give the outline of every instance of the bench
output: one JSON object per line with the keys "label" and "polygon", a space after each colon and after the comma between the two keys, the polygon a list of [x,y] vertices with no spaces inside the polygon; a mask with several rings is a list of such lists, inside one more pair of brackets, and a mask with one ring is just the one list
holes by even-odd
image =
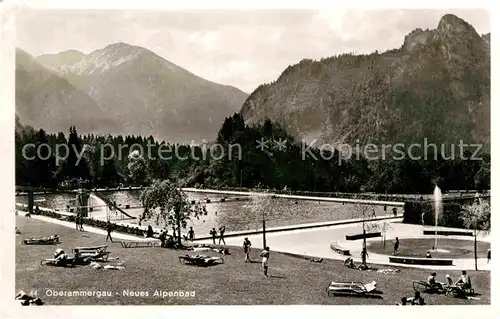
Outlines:
{"label": "bench", "polygon": [[158,241],[121,241],[120,243],[123,248],[139,248],[152,247],[156,247],[160,246],[160,242]]}
{"label": "bench", "polygon": [[389,261],[393,263],[407,264],[422,265],[433,265],[452,266],[453,264],[453,260],[449,259],[445,259],[425,258],[405,257],[399,256],[389,256]]}
{"label": "bench", "polygon": [[342,255],[350,255],[350,250],[342,248],[342,247],[335,243],[331,243],[333,244],[330,244],[330,248],[336,252]]}
{"label": "bench", "polygon": [[381,237],[381,232],[374,232],[372,233],[366,233],[364,236],[363,234],[347,235],[345,236],[346,240],[356,240],[361,239],[364,237],[366,238]]}
{"label": "bench", "polygon": [[[437,235],[451,236],[473,236],[473,232],[469,231],[452,231],[442,230],[438,230],[437,233]],[[436,231],[434,230],[424,230],[423,233],[425,235],[436,235]]]}
{"label": "bench", "polygon": [[74,254],[77,250],[79,253],[81,258],[89,258],[93,260],[98,260],[107,261],[109,256],[110,252],[107,251],[107,245],[101,245],[103,246],[87,247],[77,247],[72,250]]}

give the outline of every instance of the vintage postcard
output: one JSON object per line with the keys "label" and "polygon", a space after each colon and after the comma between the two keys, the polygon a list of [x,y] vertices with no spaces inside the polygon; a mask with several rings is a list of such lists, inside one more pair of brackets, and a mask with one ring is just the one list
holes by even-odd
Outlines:
{"label": "vintage postcard", "polygon": [[[10,294],[3,296],[4,304],[14,308],[62,306],[144,305],[246,305],[409,306],[438,305],[483,306],[487,315],[492,303],[491,212],[491,12],[486,9],[310,8],[288,8],[285,3],[279,8],[132,8],[62,8],[20,7],[1,16],[15,43],[5,54],[12,64],[10,84],[3,80],[2,89],[11,91],[11,123],[1,124],[11,137],[11,166],[2,196],[12,198],[12,207],[3,209],[5,237],[3,263],[13,262],[12,274],[2,279]],[[450,307],[449,314],[464,316],[463,309]]]}

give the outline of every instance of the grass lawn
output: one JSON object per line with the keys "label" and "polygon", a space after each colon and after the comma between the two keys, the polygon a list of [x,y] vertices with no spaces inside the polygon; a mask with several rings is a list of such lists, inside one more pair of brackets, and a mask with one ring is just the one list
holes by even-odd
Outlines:
{"label": "grass lawn", "polygon": [[[229,305],[252,304],[329,304],[346,305],[385,304],[392,305],[404,296],[413,296],[412,280],[426,279],[430,271],[410,268],[401,268],[400,274],[385,274],[369,271],[363,271],[345,268],[341,261],[325,260],[321,263],[313,263],[307,260],[272,252],[269,267],[270,278],[263,275],[260,263],[243,263],[244,255],[241,247],[229,247],[232,255],[224,256],[225,264],[206,268],[179,264],[178,257],[186,252],[159,248],[138,248],[124,249],[118,242],[109,245],[108,250],[112,252],[111,257],[119,257],[120,261],[125,262],[125,270],[96,270],[86,266],[71,268],[60,268],[40,265],[40,260],[51,257],[57,246],[28,246],[20,244],[23,238],[34,236],[46,236],[56,233],[62,238],[60,246],[68,252],[76,246],[100,245],[105,243],[105,237],[94,233],[78,232],[73,229],[20,216],[16,216],[16,223],[22,234],[16,237],[16,291],[23,290],[29,292],[36,289],[40,298],[48,305],[138,304],[224,304]],[[382,299],[375,299],[348,297],[328,297],[325,290],[330,281],[361,281],[366,283],[376,279],[382,293]],[[463,300],[441,295],[424,294],[427,304],[490,304],[490,271],[470,271],[472,282],[480,300]],[[113,296],[104,298],[90,297],[52,297],[46,295],[46,288],[61,291],[84,290],[91,291],[111,291]],[[172,297],[162,298],[153,296],[155,290],[172,291],[195,291],[195,297]],[[149,292],[149,296],[137,297],[123,296],[124,290]],[[454,278],[459,276],[459,271],[437,271],[439,280],[444,280],[445,273],[450,273]],[[254,250],[251,255],[256,261],[259,251]]]}
{"label": "grass lawn", "polygon": [[[438,238],[437,248],[449,251],[447,252],[431,252],[432,258],[449,258],[453,259],[460,258],[474,258],[474,241],[470,240]],[[434,238],[420,238],[416,239],[400,239],[399,252],[399,256],[416,257],[425,257],[427,251],[429,251],[435,244]],[[386,245],[385,249],[380,241],[375,241],[367,242],[369,245],[369,251],[376,253],[390,255],[393,253],[394,241],[386,241]],[[490,243],[478,241],[477,246],[478,258],[485,258],[487,251],[490,247]]]}

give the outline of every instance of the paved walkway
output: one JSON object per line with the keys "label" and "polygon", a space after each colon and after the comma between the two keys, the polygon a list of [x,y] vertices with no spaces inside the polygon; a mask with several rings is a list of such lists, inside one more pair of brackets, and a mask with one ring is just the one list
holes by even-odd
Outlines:
{"label": "paved walkway", "polygon": [[[266,234],[266,245],[274,251],[296,254],[314,257],[319,257],[340,260],[345,260],[346,256],[339,254],[330,249],[330,244],[335,242],[351,251],[352,258],[357,263],[361,262],[360,254],[362,241],[345,241],[345,235],[360,233],[362,230],[359,224],[347,224],[313,229],[305,229],[276,233],[272,233]],[[399,264],[389,262],[389,256],[369,252],[368,263],[385,265],[389,265],[395,267],[406,267],[430,269],[454,269],[469,270],[474,269],[474,259],[454,259],[454,266],[412,265]],[[423,232],[424,227],[419,225],[414,225],[404,224],[400,222],[387,223],[391,226],[387,231],[386,236],[386,240],[391,241],[396,237],[403,238],[429,238],[429,236],[424,237]],[[262,249],[262,234],[233,237],[225,239],[227,245],[237,246],[241,247],[243,242],[244,237],[248,237],[252,243],[252,247]],[[485,257],[478,259],[478,269],[485,270],[490,270],[490,265],[486,263]],[[471,240],[471,237],[465,236],[460,237],[456,236],[442,236],[438,237],[438,247],[439,245],[439,238],[455,239],[466,239]],[[480,236],[478,240],[490,242],[489,236]],[[197,243],[211,244],[211,240],[194,241]],[[380,238],[373,238],[366,241],[380,241]],[[451,228],[445,228],[451,230]]]}
{"label": "paved walkway", "polygon": [[[60,225],[65,227],[76,228],[74,223],[38,215],[32,215],[31,218],[42,221]],[[113,239],[118,239],[132,241],[157,241],[157,239],[149,238],[145,238],[137,236],[116,232],[112,232]],[[86,225],[84,225],[85,232],[95,233],[106,236],[107,235],[107,231],[103,229]]]}

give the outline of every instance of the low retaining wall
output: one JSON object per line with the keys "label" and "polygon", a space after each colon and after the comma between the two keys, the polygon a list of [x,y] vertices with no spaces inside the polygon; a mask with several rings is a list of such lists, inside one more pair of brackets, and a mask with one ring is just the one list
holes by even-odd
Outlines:
{"label": "low retaining wall", "polygon": [[372,233],[361,234],[351,235],[347,235],[345,236],[346,240],[356,240],[363,239],[363,237],[367,238],[382,237],[381,232],[376,232]]}
{"label": "low retaining wall", "polygon": [[406,257],[396,256],[391,256],[390,258],[389,256],[389,261],[393,263],[407,264],[422,265],[433,265],[452,266],[453,264],[453,260],[449,259],[445,259],[423,258]]}
{"label": "low retaining wall", "polygon": [[423,235],[436,235],[437,232],[437,235],[452,236],[473,236],[473,232],[469,231],[452,231],[440,230],[436,231],[432,230],[424,230],[423,233]]}
{"label": "low retaining wall", "polygon": [[[336,221],[320,223],[307,224],[287,226],[266,229],[266,234],[269,233],[281,232],[317,228],[333,226],[351,224],[355,224],[360,222],[360,220],[339,220],[341,221]],[[263,230],[261,228],[256,230],[249,230],[230,232],[224,235],[225,238],[232,237],[237,237],[241,236],[262,234]],[[400,219],[401,217],[399,214],[397,217],[389,216],[383,216],[371,219],[370,218],[370,222],[382,220]],[[207,240],[213,238],[205,235],[204,237],[197,237],[196,240]],[[378,236],[371,236],[374,237],[381,237],[380,232]],[[366,238],[369,238],[368,233]]]}

